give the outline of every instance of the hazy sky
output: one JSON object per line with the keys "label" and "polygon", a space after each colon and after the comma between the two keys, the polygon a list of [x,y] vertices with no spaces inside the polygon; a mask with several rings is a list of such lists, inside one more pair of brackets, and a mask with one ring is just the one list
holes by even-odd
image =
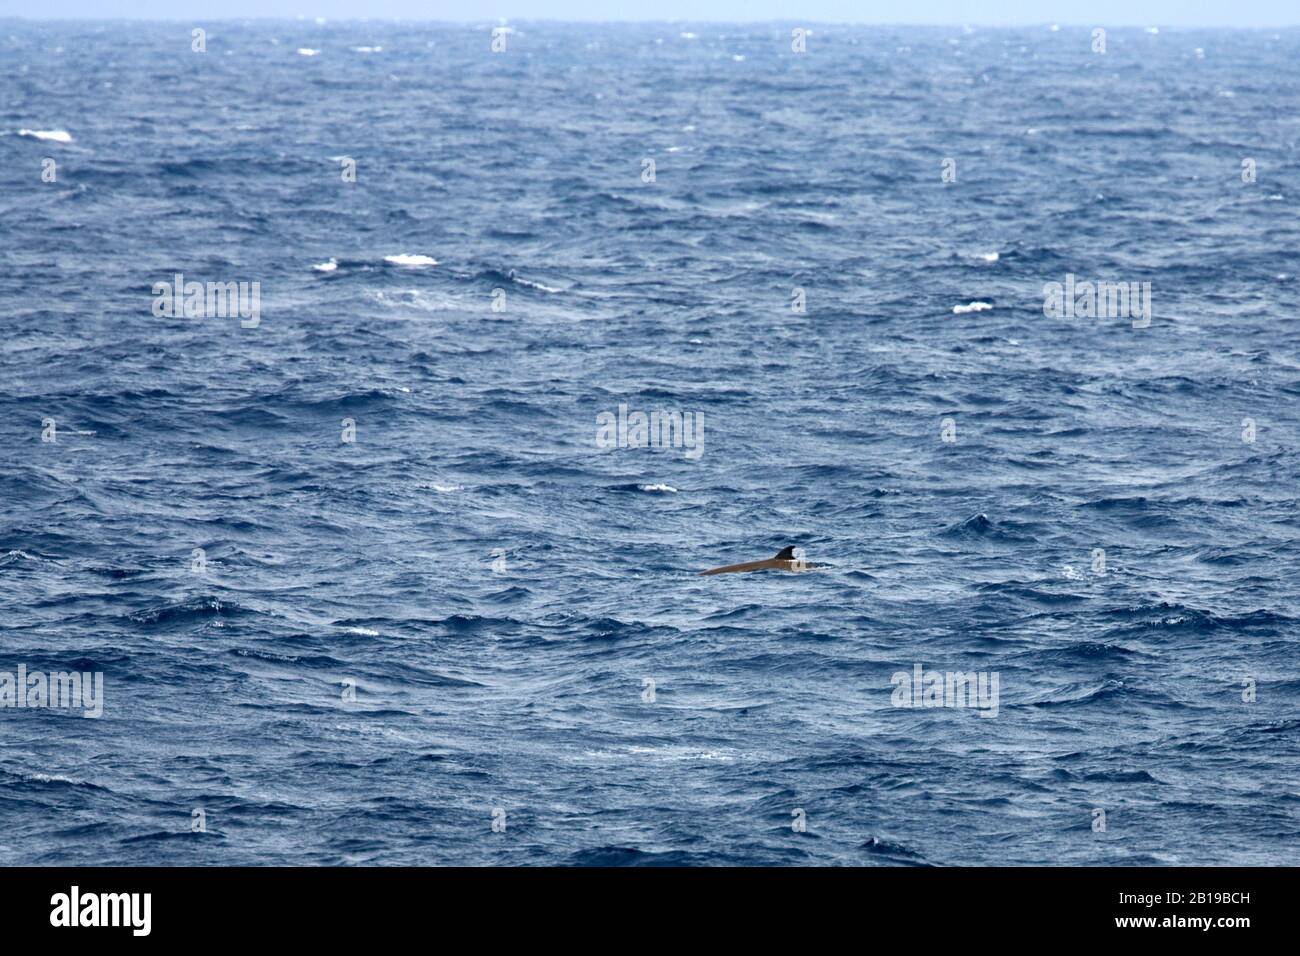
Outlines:
{"label": "hazy sky", "polygon": [[1300,24],[1300,0],[1045,0],[253,0],[39,0],[0,0],[0,15],[45,18],[115,18],[208,20],[251,17],[325,17],[330,19],[387,18],[480,21],[497,18],[605,21],[682,19],[724,21],[772,20],[809,22],[993,24],[1055,23],[1110,26],[1135,25],[1260,27]]}

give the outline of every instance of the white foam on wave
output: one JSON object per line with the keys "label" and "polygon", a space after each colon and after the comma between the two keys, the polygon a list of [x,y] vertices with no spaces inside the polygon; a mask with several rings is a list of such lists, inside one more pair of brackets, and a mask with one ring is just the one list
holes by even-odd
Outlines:
{"label": "white foam on wave", "polygon": [[84,785],[85,781],[79,780],[65,776],[54,774],[48,774],[37,772],[32,773],[20,773],[23,779],[30,782],[43,783],[63,783],[73,785]]}
{"label": "white foam on wave", "polygon": [[955,305],[952,309],[953,314],[962,314],[992,310],[993,306],[990,302],[976,301],[965,305]]}
{"label": "white foam on wave", "polygon": [[990,253],[983,253],[978,256],[981,260],[988,262],[995,262],[999,261],[999,253],[995,251]]}
{"label": "white foam on wave", "polygon": [[561,289],[548,286],[542,283],[521,278],[511,273],[511,279],[517,284],[549,293],[558,293],[562,291]]}
{"label": "white foam on wave", "polygon": [[381,635],[377,630],[361,627],[349,627],[346,632],[354,635],[376,637]]}
{"label": "white foam on wave", "polygon": [[[642,757],[667,761],[703,760],[733,762],[743,754],[733,749],[723,750],[699,750],[686,745],[648,746],[634,745],[626,748],[627,753]],[[596,755],[603,755],[596,751]]]}
{"label": "white foam on wave", "polygon": [[369,54],[370,53],[378,53],[383,51],[382,46],[360,46],[351,48],[353,52]]}
{"label": "white foam on wave", "polygon": [[367,290],[367,294],[380,304],[395,310],[400,314],[412,309],[428,312],[440,308],[446,308],[451,304],[445,296],[429,296],[417,289],[388,291],[384,290]]}
{"label": "white foam on wave", "polygon": [[438,264],[437,260],[425,255],[415,254],[401,254],[395,255],[385,256],[384,261],[394,265],[409,266],[430,266]]}
{"label": "white foam on wave", "polygon": [[320,50],[308,48],[298,48],[296,52],[300,55],[308,57],[319,56]]}
{"label": "white foam on wave", "polygon": [[65,130],[37,130],[21,129],[17,132],[19,136],[34,138],[43,141],[49,141],[63,143],[68,143],[72,142],[72,136]]}
{"label": "white foam on wave", "polygon": [[332,272],[336,270],[338,266],[337,262],[333,257],[331,259],[323,263],[312,265],[313,270],[326,273]]}
{"label": "white foam on wave", "polygon": [[662,483],[651,485],[644,485],[640,486],[640,490],[647,492],[658,493],[677,493],[677,489]]}

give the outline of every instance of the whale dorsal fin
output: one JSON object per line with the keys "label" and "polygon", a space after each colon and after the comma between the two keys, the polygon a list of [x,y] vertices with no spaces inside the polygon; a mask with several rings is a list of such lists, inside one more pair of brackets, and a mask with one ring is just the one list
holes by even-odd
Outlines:
{"label": "whale dorsal fin", "polygon": [[774,560],[795,560],[794,547],[792,546],[788,546],[779,551],[775,556]]}

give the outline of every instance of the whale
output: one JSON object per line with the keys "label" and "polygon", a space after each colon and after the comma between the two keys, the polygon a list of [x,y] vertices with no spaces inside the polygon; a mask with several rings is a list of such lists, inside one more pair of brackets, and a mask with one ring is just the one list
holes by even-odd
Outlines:
{"label": "whale", "polygon": [[824,565],[810,563],[796,556],[794,546],[787,546],[781,550],[772,558],[717,567],[700,572],[700,576],[767,570],[781,570],[795,572],[820,567]]}

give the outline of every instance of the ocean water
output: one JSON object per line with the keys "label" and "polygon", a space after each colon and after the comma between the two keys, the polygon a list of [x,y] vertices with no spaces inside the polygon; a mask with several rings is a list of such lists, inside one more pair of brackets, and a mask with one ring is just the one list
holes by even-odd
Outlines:
{"label": "ocean water", "polygon": [[[1108,30],[1103,54],[1086,27],[1011,29],[813,27],[796,54],[789,24],[588,26],[522,23],[493,40],[491,25],[210,23],[199,53],[188,23],[41,23],[0,20],[0,672],[102,674],[101,717],[72,707],[0,706],[0,861],[13,864],[1278,864],[1300,848],[1298,322],[1300,255],[1300,31]],[[1149,282],[1150,317],[1047,314],[1047,284]],[[159,287],[181,281],[251,283],[243,314],[168,315]],[[986,706],[913,706],[894,677],[915,671],[981,675]],[[681,412],[694,441],[640,448],[599,431],[619,410]],[[824,569],[701,577],[700,569],[768,556],[791,544]]]}

